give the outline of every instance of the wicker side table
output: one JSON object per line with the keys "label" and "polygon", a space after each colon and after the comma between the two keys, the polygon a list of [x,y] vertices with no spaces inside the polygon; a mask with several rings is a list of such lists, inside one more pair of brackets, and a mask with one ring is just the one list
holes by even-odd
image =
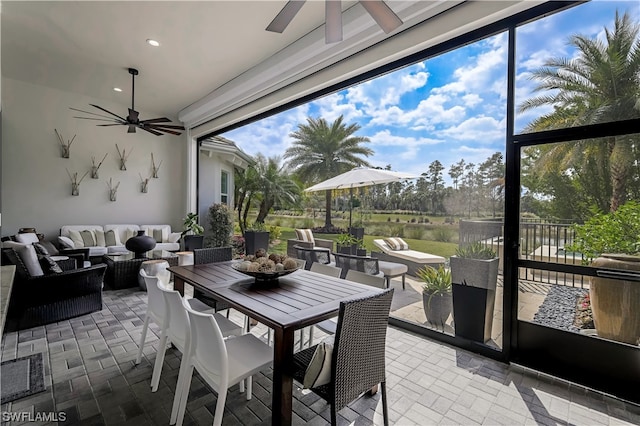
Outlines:
{"label": "wicker side table", "polygon": [[152,251],[147,253],[147,257],[137,258],[131,253],[122,255],[103,255],[103,262],[107,264],[107,270],[105,276],[105,285],[110,289],[120,289],[134,287],[138,286],[138,272],[143,261],[154,259],[162,259],[167,261],[170,266],[177,266],[178,262],[178,257],[175,253],[162,250]]}

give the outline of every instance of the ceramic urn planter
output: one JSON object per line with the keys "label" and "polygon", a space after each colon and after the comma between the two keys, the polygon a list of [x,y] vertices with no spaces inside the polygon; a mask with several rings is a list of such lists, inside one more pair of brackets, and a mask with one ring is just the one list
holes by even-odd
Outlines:
{"label": "ceramic urn planter", "polygon": [[[638,345],[640,338],[640,282],[612,277],[616,274],[612,272],[611,277],[591,277],[590,296],[591,304],[597,335],[604,338],[634,345]],[[592,262],[592,266],[599,268],[605,268],[616,269],[622,272],[631,272],[640,273],[640,256],[617,254],[603,254]]]}

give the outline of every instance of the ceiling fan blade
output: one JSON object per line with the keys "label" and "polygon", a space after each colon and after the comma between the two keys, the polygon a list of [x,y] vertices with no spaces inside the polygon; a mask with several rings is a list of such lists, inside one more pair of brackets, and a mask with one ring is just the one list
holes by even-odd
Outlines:
{"label": "ceiling fan blade", "polygon": [[97,124],[97,126],[105,127],[110,126],[117,126],[125,124],[126,123],[116,123],[112,124]]}
{"label": "ceiling fan blade", "polygon": [[86,111],[70,107],[69,108],[69,109],[87,114],[94,115],[100,117],[109,119],[113,119],[113,118],[101,114],[93,113],[95,112]]}
{"label": "ceiling fan blade", "polygon": [[273,32],[282,33],[304,4],[306,0],[289,0],[285,6],[281,10],[266,28],[267,31]]}
{"label": "ceiling fan blade", "polygon": [[140,126],[141,129],[153,134],[157,136],[162,136],[162,133],[158,132],[154,130],[150,129],[149,128]]}
{"label": "ceiling fan blade", "polygon": [[142,120],[139,122],[145,124],[156,123],[170,122],[173,121],[165,117],[161,117],[163,118],[158,118],[143,120]]}
{"label": "ceiling fan blade", "polygon": [[342,41],[343,37],[342,15],[341,4],[341,0],[326,0],[325,5],[325,43],[328,44]]}
{"label": "ceiling fan blade", "polygon": [[119,121],[119,120],[108,118],[100,118],[88,117],[84,117],[74,116],[73,118],[90,120],[101,121],[115,122],[119,124],[120,125],[125,123]]}
{"label": "ceiling fan blade", "polygon": [[359,2],[373,18],[385,33],[389,33],[399,27],[403,22],[383,0],[363,0]]}
{"label": "ceiling fan blade", "polygon": [[157,128],[156,130],[170,134],[177,135],[181,135],[182,133],[183,132],[179,132],[171,130],[165,129],[161,129]]}
{"label": "ceiling fan blade", "polygon": [[129,116],[128,114],[127,120],[129,123],[133,123],[135,124],[139,122],[138,118],[139,114],[139,112],[130,108],[128,109],[129,113]]}
{"label": "ceiling fan blade", "polygon": [[122,117],[118,116],[118,115],[111,112],[99,106],[94,104],[90,104],[90,105],[103,111],[118,118],[123,121],[127,121]]}
{"label": "ceiling fan blade", "polygon": [[159,129],[164,128],[180,130],[185,130],[185,128],[183,126],[179,125],[173,125],[155,124],[148,124],[144,127],[154,128],[158,128]]}

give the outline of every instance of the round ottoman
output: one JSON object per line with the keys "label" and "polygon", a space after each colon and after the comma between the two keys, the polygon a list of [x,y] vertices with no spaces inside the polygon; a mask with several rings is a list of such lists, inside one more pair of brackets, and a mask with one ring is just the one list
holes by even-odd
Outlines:
{"label": "round ottoman", "polygon": [[182,252],[177,252],[178,257],[178,266],[184,266],[193,265],[194,263],[194,253],[191,251],[184,251]]}

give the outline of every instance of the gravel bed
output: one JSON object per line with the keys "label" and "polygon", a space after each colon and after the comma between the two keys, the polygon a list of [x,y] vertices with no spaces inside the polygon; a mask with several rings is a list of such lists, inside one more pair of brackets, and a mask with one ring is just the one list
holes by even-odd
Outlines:
{"label": "gravel bed", "polygon": [[534,316],[533,322],[543,325],[574,332],[578,332],[581,330],[574,325],[574,321],[576,313],[576,304],[578,296],[587,294],[589,290],[578,288],[556,285],[551,287],[543,303],[539,308],[538,312]]}

